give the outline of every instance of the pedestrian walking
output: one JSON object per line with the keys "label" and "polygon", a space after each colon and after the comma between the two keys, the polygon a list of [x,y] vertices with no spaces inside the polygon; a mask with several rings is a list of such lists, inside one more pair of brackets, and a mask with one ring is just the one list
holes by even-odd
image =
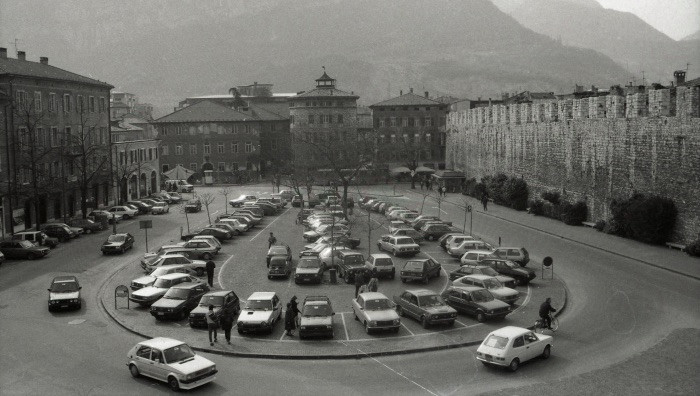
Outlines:
{"label": "pedestrian walking", "polygon": [[292,336],[294,335],[293,332],[297,325],[297,318],[300,311],[298,310],[297,297],[293,296],[290,301],[287,305],[287,310],[285,313],[285,330],[287,331],[287,335]]}
{"label": "pedestrian walking", "polygon": [[208,283],[210,287],[213,287],[213,282],[214,270],[216,266],[214,262],[210,260],[206,262],[206,271],[207,275]]}
{"label": "pedestrian walking", "polygon": [[420,182],[420,188],[422,191],[424,186],[424,182],[422,179]]}
{"label": "pedestrian walking", "polygon": [[364,271],[360,270],[355,273],[354,279],[355,277],[355,297],[357,297],[360,291],[360,288],[367,283],[365,276]]}
{"label": "pedestrian walking", "polygon": [[484,211],[487,211],[488,197],[486,193],[485,192],[482,196],[481,200],[483,207]]}
{"label": "pedestrian walking", "polygon": [[273,233],[274,232],[270,232],[270,235],[268,239],[269,244],[268,247],[269,248],[277,242],[277,240]]}
{"label": "pedestrian walking", "polygon": [[231,332],[234,321],[234,316],[230,313],[226,313],[222,312],[219,322],[225,334],[225,339],[230,346]]}
{"label": "pedestrian walking", "polygon": [[[209,304],[209,310],[206,316],[210,346],[214,346],[214,342],[218,342],[217,339],[217,330],[218,326],[216,320],[216,316],[214,312],[214,306]],[[212,333],[213,335],[213,341],[212,338]]]}

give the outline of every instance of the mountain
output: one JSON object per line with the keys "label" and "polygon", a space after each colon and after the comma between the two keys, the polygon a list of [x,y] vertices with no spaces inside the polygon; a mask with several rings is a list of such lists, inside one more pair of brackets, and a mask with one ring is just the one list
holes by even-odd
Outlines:
{"label": "mountain", "polygon": [[603,8],[593,0],[492,0],[496,5],[513,17],[525,27],[558,40],[567,45],[596,50],[610,57],[639,79],[643,70],[647,81],[667,82],[672,79],[672,71],[686,68],[686,62],[695,65],[700,64],[700,45],[692,41],[676,41],[657,30],[633,14]]}
{"label": "mountain", "polygon": [[683,38],[682,41],[699,40],[700,40],[700,30],[698,30],[698,31]]}
{"label": "mountain", "polygon": [[[486,0],[403,0],[399,3],[389,0],[324,1],[316,0],[239,2],[234,0],[222,0],[217,2],[186,0],[175,2],[161,0],[133,3],[114,2],[106,0],[48,2],[44,0],[25,0],[21,6],[4,4],[1,13],[22,15],[24,8],[35,10],[32,20],[8,18],[0,23],[3,43],[9,41],[11,32],[21,39],[30,59],[48,55],[52,64],[111,83],[119,89],[135,93],[166,112],[187,96],[228,92],[229,87],[255,82],[274,83],[274,92],[293,92],[312,89],[324,65],[341,89],[358,93],[361,104],[370,104],[397,95],[399,90],[413,87],[417,92],[430,91],[432,96],[447,94],[463,97],[500,97],[500,92],[521,90],[571,92],[575,84],[607,86],[624,82],[626,71],[607,57],[591,50],[565,46],[550,38],[527,29]],[[33,29],[40,21],[43,29]]]}

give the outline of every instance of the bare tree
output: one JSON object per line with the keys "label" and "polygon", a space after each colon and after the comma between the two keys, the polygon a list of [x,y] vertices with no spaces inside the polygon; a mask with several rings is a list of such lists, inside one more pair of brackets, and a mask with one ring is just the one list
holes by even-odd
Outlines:
{"label": "bare tree", "polygon": [[199,195],[200,199],[202,203],[205,207],[207,212],[208,220],[208,224],[211,224],[210,212],[209,207],[215,200],[215,196],[211,193],[204,193]]}
{"label": "bare tree", "polygon": [[182,201],[178,206],[178,212],[185,215],[187,227],[187,231],[189,234],[190,230],[190,227],[188,215],[188,211],[186,209],[186,201]]}
{"label": "bare tree", "polygon": [[[349,220],[349,224],[351,227],[355,225],[366,229],[368,237],[367,238],[367,258],[371,254],[372,246],[372,232],[381,228],[383,228],[383,224],[376,220],[372,219],[371,210],[366,210],[366,216],[359,216],[363,213],[361,211],[351,218]],[[358,197],[362,197],[362,192],[357,188]]]}
{"label": "bare tree", "polygon": [[430,144],[427,142],[421,142],[420,136],[404,134],[397,137],[396,142],[385,142],[381,144],[385,149],[380,151],[385,152],[394,152],[401,163],[411,171],[411,188],[415,190],[415,184],[417,177],[416,169],[418,168],[419,162],[422,158],[426,158],[426,151],[430,150],[430,148],[425,146]]}
{"label": "bare tree", "polygon": [[219,192],[219,193],[224,196],[225,200],[224,199],[225,209],[225,213],[228,214],[228,196],[230,196],[233,191],[230,186],[223,186]]}

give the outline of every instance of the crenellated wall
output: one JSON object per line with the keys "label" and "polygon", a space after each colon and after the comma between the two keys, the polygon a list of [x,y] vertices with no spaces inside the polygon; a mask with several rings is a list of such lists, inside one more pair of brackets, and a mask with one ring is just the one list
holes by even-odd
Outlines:
{"label": "crenellated wall", "polygon": [[[538,197],[543,190],[559,190],[568,201],[585,200],[588,205],[590,222],[609,218],[609,205],[612,199],[628,197],[635,192],[662,195],[673,199],[679,211],[674,241],[687,243],[700,237],[700,128],[699,87],[675,89],[675,99],[669,90],[657,90],[625,96],[609,95],[601,98],[569,99],[544,103],[544,122],[537,121],[542,113],[535,104],[524,110],[522,104],[494,106],[493,113],[500,114],[495,123],[484,123],[486,110],[473,109],[450,114],[448,118],[447,167],[465,172],[466,178],[476,178],[501,172],[524,178],[530,187],[532,197]],[[523,122],[523,112],[529,112],[529,122]]]}

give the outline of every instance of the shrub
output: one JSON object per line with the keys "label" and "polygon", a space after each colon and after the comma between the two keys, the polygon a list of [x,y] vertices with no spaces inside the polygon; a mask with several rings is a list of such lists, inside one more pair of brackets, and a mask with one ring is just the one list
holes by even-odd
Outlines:
{"label": "shrub", "polygon": [[477,183],[474,188],[474,194],[473,196],[480,199],[487,191],[485,184],[481,183]]}
{"label": "shrub", "polygon": [[580,201],[573,204],[565,202],[561,204],[561,219],[565,224],[570,225],[581,225],[581,223],[587,219],[587,206],[585,202]]}
{"label": "shrub", "polygon": [[503,197],[510,207],[516,210],[525,210],[528,205],[528,188],[527,183],[522,179],[514,178],[506,181],[503,187]]}
{"label": "shrub", "polygon": [[695,241],[686,246],[686,253],[692,256],[699,257],[700,257],[700,239],[699,239]]}
{"label": "shrub", "polygon": [[544,191],[546,192],[542,192],[541,196],[544,200],[556,205],[560,204],[561,200],[560,199],[560,193],[557,191]]}
{"label": "shrub", "polygon": [[488,182],[485,182],[488,192],[488,193],[495,203],[502,205],[507,205],[508,202],[505,196],[505,185],[508,180],[508,178],[504,173],[500,173],[488,179]]}
{"label": "shrub", "polygon": [[606,221],[604,220],[599,220],[595,223],[594,228],[597,230],[602,232],[605,229],[606,225]]}
{"label": "shrub", "polygon": [[541,200],[533,200],[529,202],[530,213],[536,215],[540,215],[540,216],[544,214],[544,205],[545,203]]}
{"label": "shrub", "polygon": [[677,212],[674,202],[668,198],[657,196],[646,196],[642,194],[636,194],[626,200],[614,200],[611,204],[611,209],[613,216],[613,220],[617,226],[613,233],[641,241],[646,243],[661,244],[668,240],[675,224]]}

